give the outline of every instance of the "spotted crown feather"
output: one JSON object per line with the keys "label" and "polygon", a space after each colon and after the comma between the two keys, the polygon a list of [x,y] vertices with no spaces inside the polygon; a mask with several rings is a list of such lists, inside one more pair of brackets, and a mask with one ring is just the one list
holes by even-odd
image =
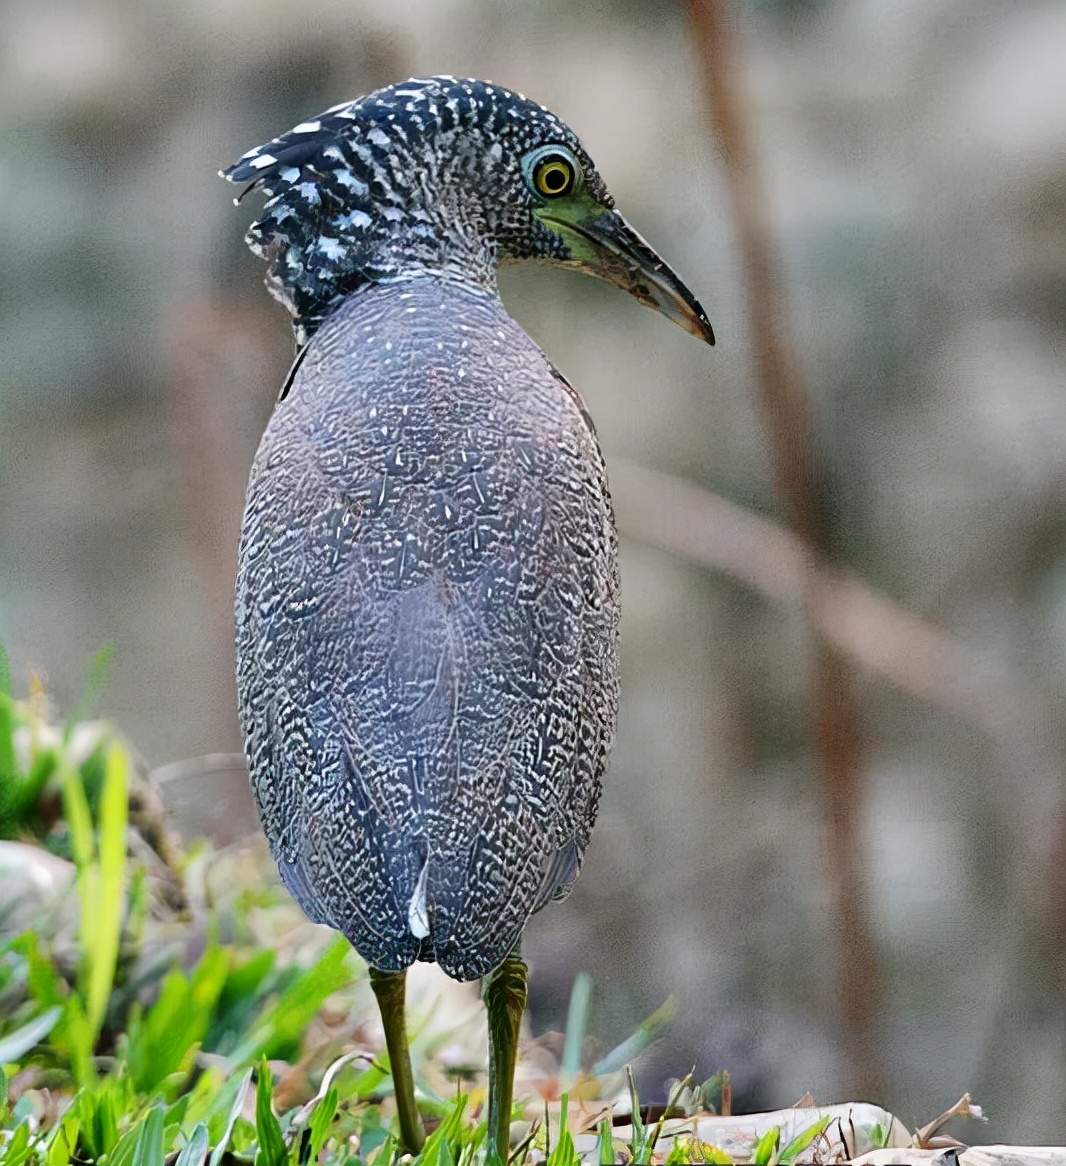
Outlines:
{"label": "spotted crown feather", "polygon": [[298,346],[304,345],[324,318],[360,284],[397,278],[407,265],[446,267],[460,264],[482,282],[495,283],[496,245],[503,238],[511,258],[537,254],[537,247],[521,240],[522,230],[508,221],[505,201],[486,230],[485,207],[469,208],[460,191],[442,181],[443,173],[486,176],[501,169],[517,173],[521,152],[543,140],[567,143],[584,162],[595,194],[610,201],[592,164],[571,131],[548,110],[507,89],[481,81],[443,76],[411,79],[334,107],[247,153],[220,174],[234,183],[248,183],[236,201],[255,189],[268,195],[264,210],[245,236],[250,248],[268,262],[267,288],[291,312]]}

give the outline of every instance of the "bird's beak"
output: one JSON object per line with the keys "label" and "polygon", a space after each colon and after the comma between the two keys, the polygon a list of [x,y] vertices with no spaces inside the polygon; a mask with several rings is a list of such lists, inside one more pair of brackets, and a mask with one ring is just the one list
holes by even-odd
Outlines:
{"label": "bird's beak", "polygon": [[564,238],[571,252],[568,264],[606,280],[635,296],[643,305],[654,308],[697,337],[712,345],[715,341],[711,324],[703,308],[691,292],[666,263],[620,214],[584,200],[559,200],[535,212],[545,225]]}

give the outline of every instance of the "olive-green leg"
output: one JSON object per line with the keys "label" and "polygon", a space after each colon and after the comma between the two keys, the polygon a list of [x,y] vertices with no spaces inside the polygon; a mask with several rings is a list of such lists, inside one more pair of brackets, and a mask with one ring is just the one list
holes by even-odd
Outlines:
{"label": "olive-green leg", "polygon": [[402,1147],[408,1153],[416,1154],[422,1149],[425,1139],[424,1126],[415,1104],[414,1087],[405,1023],[405,987],[406,971],[390,972],[369,968],[369,978],[381,1012],[394,1087]]}
{"label": "olive-green leg", "polygon": [[488,1149],[485,1166],[501,1166],[507,1162],[511,1114],[513,1105],[514,1078],[520,1023],[526,1006],[528,993],[528,968],[516,949],[501,965],[483,979],[482,993],[488,1014],[489,1042],[488,1126]]}

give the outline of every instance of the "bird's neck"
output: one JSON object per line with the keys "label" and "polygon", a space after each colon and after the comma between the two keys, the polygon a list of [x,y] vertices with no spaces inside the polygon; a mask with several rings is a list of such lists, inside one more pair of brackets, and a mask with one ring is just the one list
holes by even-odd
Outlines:
{"label": "bird's neck", "polygon": [[272,294],[292,312],[298,344],[302,345],[343,300],[362,286],[388,284],[426,277],[478,288],[498,300],[497,276],[498,250],[496,243],[461,214],[447,214],[447,208],[435,207],[432,215],[415,210],[402,218],[387,211],[366,217],[369,225],[355,238],[317,236],[276,250],[266,281]]}
{"label": "bird's neck", "polygon": [[380,251],[366,262],[365,269],[369,282],[390,283],[426,277],[475,286],[498,298],[497,267],[499,262],[495,243],[471,233],[455,220],[450,223],[438,224],[434,233],[422,235],[400,231],[384,241]]}

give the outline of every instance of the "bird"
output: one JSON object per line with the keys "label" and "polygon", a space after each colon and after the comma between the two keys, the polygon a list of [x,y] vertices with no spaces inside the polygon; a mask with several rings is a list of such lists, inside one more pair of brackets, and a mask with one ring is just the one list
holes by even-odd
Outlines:
{"label": "bird", "polygon": [[245,240],[267,263],[266,287],[292,316],[296,353],[252,465],[242,523],[236,586],[236,652],[239,711],[254,798],[281,879],[309,918],[342,932],[366,962],[382,1017],[403,1150],[417,1153],[426,1137],[415,1099],[404,1017],[405,974],[415,960],[433,961],[458,981],[480,978],[489,1021],[488,1160],[506,1162],[519,1029],[529,989],[520,936],[533,913],[570,893],[589,842],[614,732],[619,698],[617,537],[603,456],[583,399],[503,307],[496,282],[499,264],[537,259],[603,277],[713,345],[708,315],[682,281],[623,218],[576,133],[544,106],[489,81],[435,76],[409,79],[333,107],[247,153],[219,174],[267,197]]}

